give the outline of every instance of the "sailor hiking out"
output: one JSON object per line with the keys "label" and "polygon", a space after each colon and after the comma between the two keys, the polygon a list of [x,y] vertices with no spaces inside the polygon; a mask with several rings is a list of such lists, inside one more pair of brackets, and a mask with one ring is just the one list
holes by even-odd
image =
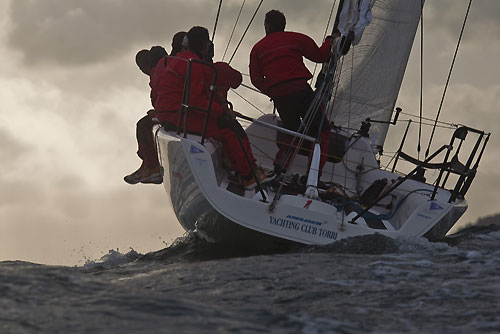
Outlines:
{"label": "sailor hiking out", "polygon": [[[130,184],[145,183],[162,184],[162,178],[161,171],[152,131],[155,121],[155,112],[152,108],[147,114],[138,121],[136,125],[136,136],[138,147],[137,154],[142,161],[142,163],[138,170],[124,177],[124,181]],[[150,77],[150,84],[154,80],[155,74],[163,61],[168,54],[162,46],[154,46],[149,50],[142,50],[137,53],[136,58],[136,63],[141,71]],[[156,92],[151,88],[150,96],[152,106],[155,107],[156,96]],[[173,48],[172,53],[175,53],[175,48]]]}
{"label": "sailor hiking out", "polygon": [[[188,44],[188,50],[178,53],[175,58],[170,58],[154,89],[159,93],[155,108],[158,112],[158,118],[165,128],[177,128],[178,124],[184,124],[184,120],[180,113],[187,68],[187,61],[191,59],[198,60],[205,59],[211,50],[211,45],[207,28],[197,26],[190,29],[187,34]],[[256,186],[257,182],[264,183],[271,180],[275,175],[260,168],[256,167],[249,141],[239,123],[232,118],[227,116],[225,110],[219,98],[216,98],[211,107],[211,111],[206,130],[206,136],[220,142],[233,170],[239,174],[243,186],[248,189],[252,189]],[[190,106],[206,109],[209,104],[210,85],[213,80],[213,75],[204,64],[194,63],[192,67],[190,85]],[[190,109],[186,131],[197,134],[201,134],[205,123],[206,113]],[[219,63],[216,67],[226,69],[219,72],[219,80],[224,83],[226,90],[240,84],[234,81],[234,75],[236,71],[228,66]],[[254,168],[256,177],[251,173]],[[226,94],[222,93],[223,100]],[[237,82],[240,78],[236,75]]]}

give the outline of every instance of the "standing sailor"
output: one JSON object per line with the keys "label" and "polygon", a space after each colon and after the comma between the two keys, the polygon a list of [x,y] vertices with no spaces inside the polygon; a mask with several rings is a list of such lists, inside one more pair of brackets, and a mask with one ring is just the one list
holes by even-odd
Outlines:
{"label": "standing sailor", "polygon": [[[314,93],[307,81],[313,77],[303,62],[303,57],[320,64],[329,60],[331,43],[328,37],[320,48],[310,37],[300,33],[284,31],[286,23],[285,15],[277,10],[272,10],[266,13],[264,24],[266,36],[257,43],[253,48],[250,55],[250,75],[253,85],[273,100],[285,128],[295,131],[299,129],[301,122],[310,124],[307,134],[316,138],[321,130],[320,145],[322,153],[320,163],[320,173],[327,159],[330,130],[328,122],[321,109],[312,112],[312,121],[304,118],[314,98]],[[288,148],[293,138],[287,135],[286,143],[281,146],[275,157],[274,163],[276,172],[280,172],[290,164],[292,154],[285,156]]]}

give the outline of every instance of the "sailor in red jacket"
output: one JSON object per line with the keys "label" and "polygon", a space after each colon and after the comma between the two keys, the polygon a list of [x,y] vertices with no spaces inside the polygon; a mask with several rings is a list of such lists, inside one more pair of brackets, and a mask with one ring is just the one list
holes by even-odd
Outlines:
{"label": "sailor in red jacket", "polygon": [[[283,123],[284,127],[293,131],[297,131],[314,97],[314,93],[307,81],[313,77],[303,62],[303,57],[318,63],[326,62],[329,58],[331,46],[330,39],[326,40],[320,48],[311,38],[303,34],[285,31],[286,20],[284,14],[276,10],[271,10],[266,15],[264,23],[266,34],[252,49],[250,56],[250,75],[252,83],[261,91],[272,99]],[[318,110],[315,114],[308,132],[310,136],[316,137],[319,131],[321,131],[320,143],[322,154],[320,162],[320,172],[326,162],[328,150],[328,143],[330,135],[329,125],[322,111]],[[281,145],[274,162],[276,171],[281,172],[282,168],[287,168],[292,155],[284,157],[289,145]],[[286,144],[290,143],[292,138],[288,136]],[[323,125],[321,130],[320,126],[323,118]]]}
{"label": "sailor in red jacket", "polygon": [[[247,136],[239,123],[232,119],[228,119],[223,106],[229,87],[237,87],[241,82],[241,74],[224,63],[215,64],[218,74],[217,86],[219,91],[216,95],[211,107],[210,117],[208,122],[206,135],[221,142],[226,156],[229,160],[233,169],[241,175],[242,186],[250,190],[256,186],[256,181],[252,174],[252,167],[255,167],[255,162]],[[177,54],[176,58],[169,58],[165,69],[154,88],[158,94],[155,108],[158,112],[158,120],[167,127],[177,127],[181,116],[180,112],[186,75],[188,60],[193,59],[201,60],[208,52],[211,44],[207,29],[202,27],[194,27],[187,33],[188,43],[188,50]],[[210,86],[213,81],[213,73],[208,66],[197,63],[192,63],[190,86],[190,105],[204,109],[208,109],[210,90]],[[188,131],[201,134],[205,123],[206,113],[190,109],[188,116]],[[256,173],[261,184],[271,180],[275,176],[257,167]],[[242,149],[237,136],[240,137],[251,164],[249,164]],[[185,121],[181,119],[181,127]]]}
{"label": "sailor in red jacket", "polygon": [[[150,110],[147,114],[138,121],[136,125],[136,136],[138,147],[137,154],[142,161],[142,163],[138,170],[124,177],[125,182],[130,184],[143,183],[148,183],[161,184],[163,179],[161,173],[160,167],[152,133],[152,129],[154,124],[153,117]],[[157,62],[168,54],[163,47],[155,46],[148,50],[142,50],[137,53],[136,58],[136,62],[141,71],[152,78]],[[156,99],[155,93],[152,89],[150,96],[153,107]]]}
{"label": "sailor in red jacket", "polygon": [[[136,123],[136,135],[138,146],[137,154],[143,162],[138,170],[124,177],[125,182],[130,184],[143,183],[148,183],[161,184],[163,179],[153,136],[152,131],[154,124],[157,124],[156,113],[154,109],[152,109]],[[166,59],[167,53],[163,47],[158,46],[154,46],[149,50],[142,50],[137,53],[136,58],[136,62],[141,71],[150,77],[150,84],[151,90],[150,97],[153,108],[156,106],[157,94],[154,87],[159,75],[166,65]],[[171,55],[173,56],[182,50],[182,42],[187,32],[180,31],[173,36]]]}

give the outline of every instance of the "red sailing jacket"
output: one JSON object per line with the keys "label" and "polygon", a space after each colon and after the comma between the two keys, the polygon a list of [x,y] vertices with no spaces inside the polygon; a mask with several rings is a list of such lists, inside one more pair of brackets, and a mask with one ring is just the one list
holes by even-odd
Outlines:
{"label": "red sailing jacket", "polygon": [[[157,95],[155,109],[160,111],[158,117],[161,122],[168,121],[175,124],[178,119],[178,115],[170,112],[180,110],[181,106],[187,69],[188,59],[200,59],[196,54],[189,50],[178,53],[175,57],[169,57],[167,65],[159,76],[157,81],[153,82],[152,88],[156,91]],[[190,105],[206,109],[208,108],[210,89],[213,78],[213,73],[207,66],[197,63],[193,63],[191,72],[190,91]],[[212,103],[211,116],[216,117],[220,116],[222,112],[222,107],[216,103]],[[205,114],[200,112],[192,111],[189,114],[190,119],[204,120]],[[163,111],[170,111],[169,113],[161,112]]]}
{"label": "red sailing jacket", "polygon": [[150,82],[149,84],[151,88],[151,92],[150,95],[151,101],[153,108],[157,108],[156,107],[158,96],[158,94],[155,87],[157,87],[162,74],[165,70],[166,65],[167,61],[166,62],[166,57],[162,57],[157,63],[151,70],[150,75]]}
{"label": "red sailing jacket", "polygon": [[217,74],[217,80],[216,87],[217,85],[216,97],[216,101],[222,104],[226,103],[228,90],[231,88],[236,89],[242,82],[242,76],[240,72],[234,69],[228,64],[224,62],[217,62],[213,64],[216,68]]}
{"label": "red sailing jacket", "polygon": [[[321,47],[318,47],[314,41],[309,37],[303,34],[294,32],[275,32],[269,34],[254,45],[250,54],[250,75],[253,85],[264,93],[272,98],[281,96],[293,93],[299,89],[303,89],[303,83],[312,78],[312,75],[303,62],[303,57],[318,63],[326,62],[329,57],[331,45],[330,39],[326,40]],[[299,85],[283,85],[283,83],[289,82],[294,80],[300,81]]]}

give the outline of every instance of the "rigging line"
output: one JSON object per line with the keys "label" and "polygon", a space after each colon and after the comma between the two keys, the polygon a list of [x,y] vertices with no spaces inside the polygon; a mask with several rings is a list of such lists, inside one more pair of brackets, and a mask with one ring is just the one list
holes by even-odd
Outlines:
{"label": "rigging line", "polygon": [[420,43],[420,95],[419,118],[419,132],[418,137],[417,156],[420,161],[421,143],[422,128],[423,106],[423,74],[424,68],[423,70],[424,60],[424,14],[423,10],[424,0],[421,0],[421,15],[420,24],[421,22],[420,30],[421,34]]}
{"label": "rigging line", "polygon": [[[350,101],[354,103],[358,104],[362,106],[365,106],[377,109],[378,110],[388,111],[392,112],[395,110],[387,107],[381,107],[377,105],[364,102],[358,98],[350,96],[339,95],[335,97],[342,101]],[[353,66],[352,64],[349,66]],[[344,58],[345,56],[341,57]]]}
{"label": "rigging line", "polygon": [[[458,126],[442,125],[436,125],[437,128],[448,129],[453,130],[457,128]],[[427,126],[433,126],[433,124],[431,123],[426,123],[422,122],[422,125]]]}
{"label": "rigging line", "polygon": [[212,38],[212,42],[214,41],[214,37],[215,37],[216,30],[218,23],[220,13],[222,2],[224,0],[220,0],[217,13],[216,18],[214,25],[213,33]]}
{"label": "rigging line", "polygon": [[[328,120],[331,122],[332,114],[333,116],[333,111],[337,97],[337,94],[340,81],[340,76],[342,72],[344,60],[344,56],[343,56],[338,59],[337,59],[335,76],[334,77],[334,83],[335,91],[332,97],[332,99],[330,99],[329,108]],[[339,68],[339,64],[340,62],[340,66]]]}
{"label": "rigging line", "polygon": [[[328,89],[330,89],[329,83],[324,82],[321,86],[319,90],[319,95],[317,91],[313,100],[305,116],[302,120],[301,125],[297,131],[305,134],[310,132],[309,130],[316,115],[320,110],[320,106],[322,102],[324,97],[327,93]],[[300,138],[297,146],[293,150],[289,150],[283,157],[279,163],[283,165],[286,161],[290,161],[289,164],[292,165],[298,152],[302,146],[304,139]],[[291,146],[294,147],[295,138],[291,141]],[[320,129],[318,135],[322,133]]]}
{"label": "rigging line", "polygon": [[246,102],[256,109],[262,114],[264,115],[266,113],[264,112],[259,108],[247,99],[233,89],[231,87],[231,91],[234,93]]}
{"label": "rigging line", "polygon": [[[436,125],[437,128],[452,130],[456,130],[458,126],[452,126],[440,125]],[[345,132],[353,131],[351,132],[355,132],[359,131],[359,128],[353,128],[345,126],[340,126],[341,129],[347,131]],[[433,126],[433,124],[429,123],[422,123],[422,125],[427,126]],[[407,122],[410,120],[407,120],[399,119],[398,122]]]}
{"label": "rigging line", "polygon": [[[275,140],[268,137],[256,135],[252,134],[247,135],[252,138],[256,138],[271,143],[283,145],[283,144],[287,145],[287,142]],[[264,156],[273,161],[274,157],[272,157],[256,146],[257,145],[251,144],[253,148],[255,146],[255,150],[260,152]],[[314,149],[305,148],[300,146],[300,150],[303,150],[312,153]],[[323,154],[330,158],[343,158],[338,156],[330,154]],[[300,167],[306,167],[308,166],[302,165],[301,164]],[[354,163],[356,161],[346,161]],[[376,169],[379,167],[374,167],[371,169]],[[298,164],[293,166],[299,166]],[[366,152],[370,152],[372,151],[368,151]]]}
{"label": "rigging line", "polygon": [[[327,23],[323,37],[322,41],[324,41],[326,37],[330,24],[332,16],[336,2],[336,0],[334,0],[332,6]],[[317,69],[318,63],[315,63],[313,74],[313,78]],[[312,78],[311,79],[312,81]]]}
{"label": "rigging line", "polygon": [[[390,165],[391,165],[392,161],[394,161],[394,160],[398,154],[398,151],[394,152],[393,153],[393,154],[391,158],[387,164],[386,165],[384,169],[384,170],[388,170]],[[385,152],[383,153],[387,153],[389,152]]]}
{"label": "rigging line", "polygon": [[334,85],[335,89],[332,97],[329,102],[328,109],[328,113],[327,117],[330,122],[331,122],[333,111],[335,104],[340,81],[340,77],[342,70],[344,61],[344,57],[342,56],[343,57],[337,59],[336,65],[336,68],[333,80],[334,80]]}
{"label": "rigging line", "polygon": [[[469,0],[469,2],[464,20],[459,37],[454,55],[450,69],[445,86],[440,104],[436,117],[434,124],[436,124],[440,115],[449,83],[454,66],[458,52],[461,41],[465,27],[468,17],[472,2],[472,0]],[[435,125],[434,125],[429,141],[428,146],[425,153],[425,157],[427,158],[434,135],[435,131]]]}
{"label": "rigging line", "polygon": [[259,4],[248,24],[235,49],[229,61],[228,60],[228,64],[230,64],[235,55],[243,40],[248,30],[254,19],[264,0],[260,0]]}
{"label": "rigging line", "polygon": [[[326,116],[330,123],[333,124],[331,120],[336,99],[338,89],[340,80],[340,75],[342,71],[344,61],[344,57],[339,57],[336,61],[336,71],[335,71],[333,80],[335,89],[332,97],[329,102],[328,111]],[[333,175],[334,167],[332,163],[332,170],[331,181],[333,181]]]}
{"label": "rigging line", "polygon": [[261,92],[261,91],[257,89],[242,83],[241,82],[240,86],[244,87],[260,94],[265,95],[265,94]]}
{"label": "rigging line", "polygon": [[[353,81],[354,55],[355,47],[352,47],[351,54],[351,62],[352,64],[350,74],[350,80],[349,99],[348,118],[347,123],[349,129],[352,126],[350,125],[351,119],[351,105],[352,95]],[[344,172],[344,188],[347,188],[347,169],[345,169]],[[343,229],[344,227],[345,218],[345,214],[343,211],[342,216],[342,221],[341,225]],[[347,155],[350,151],[346,151],[346,160],[350,158]]]}
{"label": "rigging line", "polygon": [[[262,156],[268,159],[273,160],[273,157],[266,153],[265,151],[255,144],[252,144],[250,141],[250,144],[252,148],[253,153],[256,157],[259,154],[254,152],[259,152]],[[264,139],[269,139],[267,138],[250,135],[249,137]]]}
{"label": "rigging line", "polygon": [[[279,165],[281,166],[285,165],[288,160],[289,167],[293,164],[298,153],[300,149],[303,145],[304,139],[301,137],[296,143],[296,136],[290,142],[291,147],[289,147],[284,155],[280,160]],[[312,112],[317,111],[317,105],[322,97],[319,97],[315,94],[314,98],[306,113],[305,120],[309,117],[308,115]],[[309,128],[310,124],[308,126],[307,119],[304,124],[304,120],[303,118],[298,130],[299,133],[308,133]],[[276,193],[274,198],[273,203],[281,196],[282,187],[287,180],[287,178],[283,178],[277,193]],[[325,85],[323,82],[320,93],[324,94]]]}
{"label": "rigging line", "polygon": [[[276,139],[272,139],[268,137],[264,136],[261,136],[253,134],[248,134],[248,137],[259,139],[266,141],[270,143],[282,145],[284,144],[287,145],[287,142],[280,140]],[[331,154],[322,153],[322,155],[326,156],[330,158],[338,158],[343,159],[340,156]],[[304,147],[299,148],[301,149],[299,150],[304,151],[311,153],[313,152],[313,149]],[[244,120],[242,120],[242,124],[243,122],[247,123],[251,123],[251,122]],[[371,152],[373,151],[364,150],[361,150],[359,151]],[[347,161],[355,163],[357,161]],[[275,158],[271,158],[272,161]],[[379,167],[373,167],[375,169]]]}
{"label": "rigging line", "polygon": [[238,14],[237,17],[236,21],[234,25],[230,36],[224,52],[222,59],[223,62],[227,52],[227,51],[231,41],[237,25],[238,23],[246,0],[243,0],[243,1]]}
{"label": "rigging line", "polygon": [[[324,81],[314,94],[313,100],[309,106],[307,112],[302,118],[301,123],[297,131],[305,134],[309,132],[309,129],[315,116],[319,109],[319,107],[322,102],[324,97],[327,92],[326,86],[329,84]],[[286,150],[286,152],[279,161],[279,165],[284,166],[288,160],[288,165],[294,164],[293,163],[297,153],[303,142],[303,138],[299,138],[297,147],[294,146],[297,138],[293,138],[291,142],[291,146]],[[331,63],[333,59],[329,59],[329,63]],[[291,147],[295,147],[293,151]],[[320,122],[323,123],[323,121]]]}
{"label": "rigging line", "polygon": [[[447,125],[453,127],[457,127],[457,124],[453,123],[446,122],[442,121],[438,121],[437,123]],[[401,111],[400,113],[401,115],[405,115],[411,117],[420,117],[417,115],[415,115]],[[422,117],[422,120],[430,121],[434,121],[435,120],[427,117]]]}

